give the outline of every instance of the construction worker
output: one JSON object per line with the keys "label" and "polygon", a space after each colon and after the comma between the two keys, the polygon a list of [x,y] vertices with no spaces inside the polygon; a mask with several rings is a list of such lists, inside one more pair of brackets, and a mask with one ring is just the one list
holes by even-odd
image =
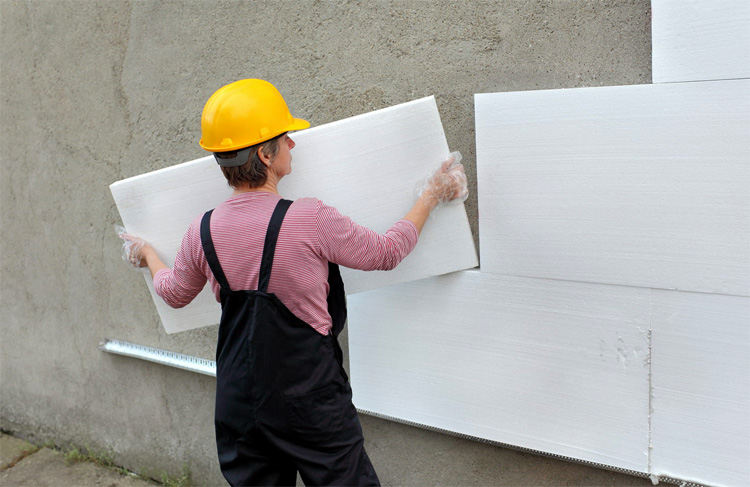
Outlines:
{"label": "construction worker", "polygon": [[337,339],[346,321],[345,295],[338,265],[365,270],[390,270],[411,252],[432,209],[439,203],[467,195],[463,166],[446,161],[427,182],[419,198],[407,215],[382,235],[361,226],[319,200],[307,197],[293,202],[282,199],[277,190],[279,181],[291,172],[292,150],[296,145],[287,132],[309,128],[309,122],[293,117],[280,93],[266,80],[246,79],[224,86],[211,96],[203,110],[201,146],[212,153],[234,192],[232,196],[218,207],[196,218],[187,230],[173,268],[167,268],[150,245],[127,235],[135,244],[130,259],[139,266],[150,268],[157,294],[173,307],[188,305],[208,281],[222,307],[217,349],[217,385],[215,415],[216,439],[222,473],[231,485],[295,485],[297,471],[306,485],[379,485],[378,478],[364,448],[364,440]]}

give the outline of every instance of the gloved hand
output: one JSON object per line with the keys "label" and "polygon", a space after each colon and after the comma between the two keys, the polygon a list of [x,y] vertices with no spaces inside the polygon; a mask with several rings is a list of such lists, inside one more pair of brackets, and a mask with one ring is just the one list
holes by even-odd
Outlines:
{"label": "gloved hand", "polygon": [[428,208],[432,209],[443,203],[452,202],[464,202],[468,197],[468,192],[467,181],[464,168],[460,163],[462,158],[460,152],[453,152],[446,160],[441,162],[425,179],[421,185],[417,188],[417,194]]}
{"label": "gloved hand", "polygon": [[131,265],[135,268],[147,267],[146,259],[143,258],[143,254],[145,249],[150,246],[141,238],[131,234],[126,233],[124,227],[117,225],[119,226],[115,226],[115,230],[123,241],[122,248],[122,257],[125,262]]}

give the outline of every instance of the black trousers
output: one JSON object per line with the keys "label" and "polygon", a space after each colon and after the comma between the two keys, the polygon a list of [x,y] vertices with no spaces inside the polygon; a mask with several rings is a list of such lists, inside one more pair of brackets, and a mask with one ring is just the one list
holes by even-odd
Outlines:
{"label": "black trousers", "polygon": [[217,439],[222,459],[222,473],[232,486],[264,485],[285,486],[295,486],[298,471],[305,486],[379,486],[379,480],[365,450],[362,432],[357,414],[346,391],[342,393],[335,387],[330,387],[301,398],[299,402],[280,410],[278,420],[286,422],[283,432],[271,425],[277,421],[261,422],[239,437],[232,431],[221,431],[217,422]]}

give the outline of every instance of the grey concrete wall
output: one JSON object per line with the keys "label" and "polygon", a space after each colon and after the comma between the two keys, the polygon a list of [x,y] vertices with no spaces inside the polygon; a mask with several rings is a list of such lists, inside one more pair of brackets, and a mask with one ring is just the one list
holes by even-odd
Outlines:
{"label": "grey concrete wall", "polygon": [[[206,155],[198,146],[200,113],[208,96],[221,85],[241,78],[258,77],[273,82],[285,96],[293,112],[317,125],[432,94],[436,95],[451,149],[463,152],[473,191],[467,205],[476,238],[477,226],[473,115],[473,93],[650,83],[650,0],[354,1],[141,1],[0,0],[0,116],[1,312],[0,427],[35,439],[77,443],[115,452],[120,463],[137,470],[178,472],[184,463],[190,466],[197,484],[222,484],[216,461],[212,422],[214,379],[97,351],[100,339],[111,337],[208,358],[213,356],[216,327],[166,336],[140,275],[124,266],[112,227],[119,219],[107,186],[114,181]],[[574,466],[372,418],[362,418],[370,452],[385,484],[499,484],[504,471],[532,476],[529,483],[556,485],[555,476],[567,475],[605,486],[614,476]]]}

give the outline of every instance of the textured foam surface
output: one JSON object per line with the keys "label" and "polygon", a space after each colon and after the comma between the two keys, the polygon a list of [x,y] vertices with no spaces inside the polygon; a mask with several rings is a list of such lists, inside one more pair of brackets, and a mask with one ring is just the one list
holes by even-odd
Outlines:
{"label": "textured foam surface", "polygon": [[[333,206],[359,223],[382,233],[407,213],[415,201],[414,187],[435,166],[450,154],[434,98],[429,97],[294,133],[293,137],[297,144],[293,152],[292,174],[281,181],[279,191],[285,198],[316,197]],[[172,264],[185,230],[195,217],[220,203],[232,193],[213,158],[211,156],[114,183],[111,190],[126,229],[145,238],[161,252],[167,264]],[[387,272],[366,272],[341,269],[348,294],[392,284],[474,267],[479,263],[465,210],[460,203],[437,210],[426,226],[415,249],[395,270]],[[193,303],[178,311],[170,308],[154,294],[149,276],[147,281],[163,323],[168,334],[217,323],[220,315],[219,307],[209,290],[205,289]]]}
{"label": "textured foam surface", "polygon": [[652,452],[651,469],[656,474],[713,485],[740,487],[750,485],[750,298],[657,290],[653,293],[652,320],[652,365],[653,387],[652,410]]}
{"label": "textured foam surface", "polygon": [[648,456],[648,360],[649,290],[614,286],[502,276],[470,270],[358,294],[349,298],[350,362],[355,406],[364,410],[472,436],[614,466],[646,472]]}
{"label": "textured foam surface", "polygon": [[481,268],[482,272],[739,295],[750,294],[750,81],[724,81],[486,94],[476,95],[477,155]]}
{"label": "textured foam surface", "polygon": [[750,3],[746,0],[652,0],[652,75],[654,83],[745,78],[750,77]]}

